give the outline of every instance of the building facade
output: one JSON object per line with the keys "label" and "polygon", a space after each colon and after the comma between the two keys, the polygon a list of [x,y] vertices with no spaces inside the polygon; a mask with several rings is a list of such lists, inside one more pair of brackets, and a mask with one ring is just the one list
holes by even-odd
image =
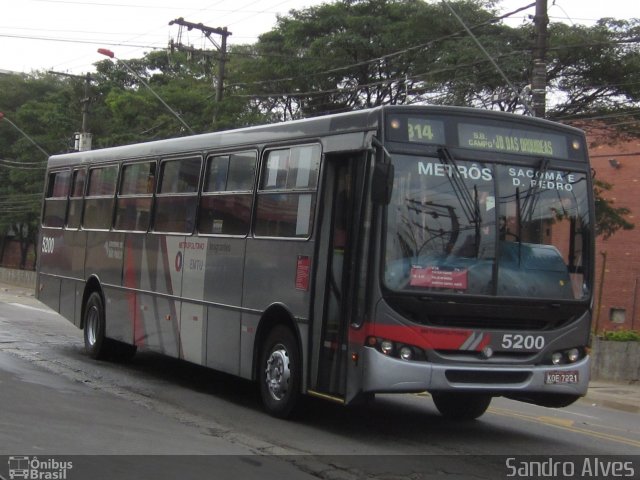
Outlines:
{"label": "building facade", "polygon": [[633,230],[620,230],[606,240],[601,237],[596,238],[596,298],[594,314],[594,330],[598,332],[625,329],[640,330],[640,138],[620,140],[610,144],[610,139],[605,132],[587,133],[591,141],[590,152],[591,159],[596,178],[612,185],[612,189],[603,193],[603,197],[613,202],[613,207],[626,207],[632,212],[625,218],[636,226]]}

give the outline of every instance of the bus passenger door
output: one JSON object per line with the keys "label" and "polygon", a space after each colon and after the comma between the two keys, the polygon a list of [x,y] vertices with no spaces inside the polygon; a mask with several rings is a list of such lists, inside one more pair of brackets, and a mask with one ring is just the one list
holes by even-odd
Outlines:
{"label": "bus passenger door", "polygon": [[347,368],[348,329],[351,319],[351,296],[349,292],[354,292],[354,279],[350,267],[355,243],[354,226],[356,205],[354,192],[357,178],[357,165],[363,166],[364,162],[356,162],[356,157],[361,157],[365,154],[352,154],[336,156],[327,156],[325,160],[325,175],[318,252],[316,286],[311,364],[312,372],[310,385],[312,392],[330,396],[336,400],[343,400],[346,394]]}

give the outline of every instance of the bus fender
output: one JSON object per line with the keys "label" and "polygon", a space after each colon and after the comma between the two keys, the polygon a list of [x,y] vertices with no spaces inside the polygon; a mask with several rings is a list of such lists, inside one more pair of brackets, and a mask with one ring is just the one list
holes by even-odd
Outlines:
{"label": "bus fender", "polygon": [[[302,356],[303,349],[301,347],[301,335],[297,324],[294,320],[294,316],[284,304],[280,303],[274,303],[267,308],[262,315],[259,321],[254,341],[253,356],[252,380],[257,380],[260,354],[261,349],[270,331],[277,325],[284,325],[292,331],[295,337]],[[301,360],[304,364],[304,359]]]}

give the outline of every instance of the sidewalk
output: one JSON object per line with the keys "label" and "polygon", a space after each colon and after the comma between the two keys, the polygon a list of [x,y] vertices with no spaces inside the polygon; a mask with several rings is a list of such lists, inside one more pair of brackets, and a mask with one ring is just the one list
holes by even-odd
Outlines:
{"label": "sidewalk", "polygon": [[605,382],[593,379],[590,383],[587,395],[579,402],[586,402],[591,404],[628,412],[633,413],[640,413],[640,384],[629,384]]}
{"label": "sidewalk", "polygon": [[[640,384],[629,384],[609,382],[598,380],[591,380],[587,395],[580,400],[580,402],[609,408],[632,413],[640,413]],[[15,302],[22,301],[28,304],[33,304],[37,302],[33,288],[15,286],[5,283],[0,283],[0,301],[9,302]]]}

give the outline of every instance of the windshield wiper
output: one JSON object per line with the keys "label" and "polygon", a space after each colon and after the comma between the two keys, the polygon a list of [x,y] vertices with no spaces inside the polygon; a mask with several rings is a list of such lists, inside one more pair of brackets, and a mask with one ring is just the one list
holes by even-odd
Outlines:
{"label": "windshield wiper", "polygon": [[536,205],[539,201],[539,197],[538,193],[542,190],[541,183],[549,167],[549,159],[545,158],[541,158],[533,173],[532,180],[536,182],[536,185],[529,188],[522,203],[522,210],[518,212],[524,219],[525,222],[529,222],[532,220]]}
{"label": "windshield wiper", "polygon": [[451,167],[449,174],[447,176],[459,201],[466,218],[468,222],[475,225],[479,225],[480,212],[476,194],[476,202],[472,197],[461,179],[458,167],[455,160],[449,151],[446,146],[440,146],[437,151],[439,159],[443,165]]}

